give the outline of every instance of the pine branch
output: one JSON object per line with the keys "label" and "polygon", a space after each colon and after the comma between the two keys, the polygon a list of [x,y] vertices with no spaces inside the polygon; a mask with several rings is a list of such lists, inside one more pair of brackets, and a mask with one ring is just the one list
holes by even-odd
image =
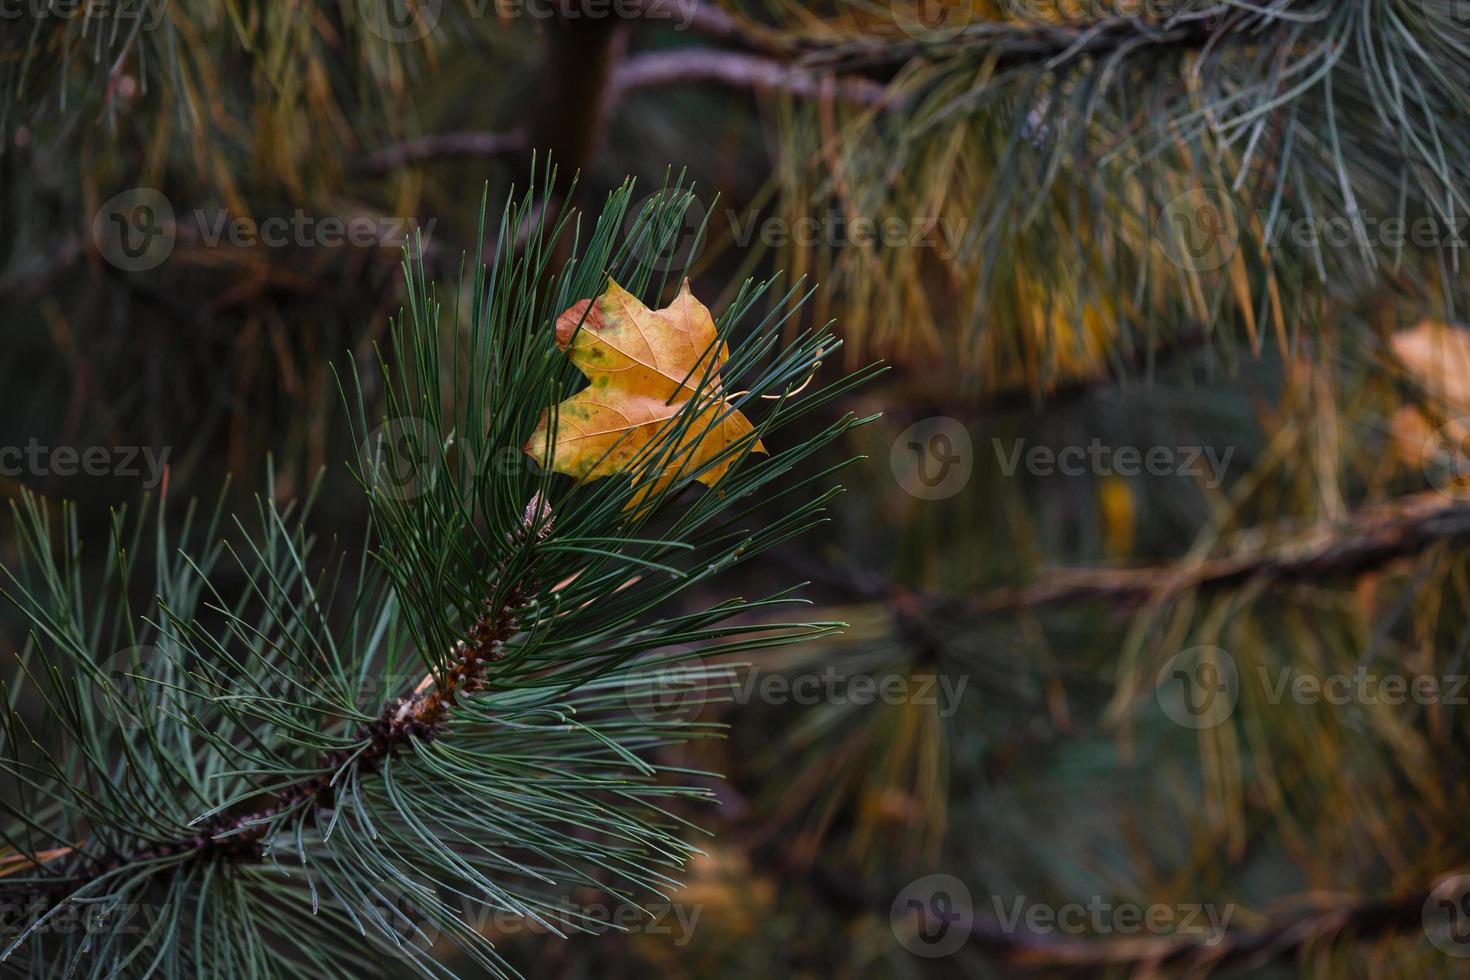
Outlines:
{"label": "pine branch", "polygon": [[[793,601],[783,592],[758,601],[702,599],[715,577],[810,528],[830,496],[785,475],[861,420],[848,416],[801,440],[777,435],[815,406],[845,395],[863,374],[808,393],[801,384],[839,343],[824,331],[781,342],[782,319],[765,317],[741,340],[723,338],[769,288],[747,282],[718,327],[730,402],[745,406],[768,454],[749,461],[746,443],[719,444],[685,475],[678,465],[711,380],[689,382],[694,397],[621,469],[591,483],[505,462],[582,377],[556,342],[554,322],[578,301],[605,293],[610,276],[637,296],[664,296],[644,251],[676,233],[690,196],[676,183],[631,215],[629,183],[585,226],[573,210],[545,219],[535,186],[502,213],[493,256],[476,255],[468,323],[446,324],[420,254],[406,252],[406,296],[371,404],[355,374],[341,388],[362,457],[351,467],[370,511],[358,563],[334,548],[323,563],[306,528],[313,493],[297,508],[261,498],[258,530],[236,521],[239,539],[219,535],[220,508],[195,532],[192,506],[179,528],[158,516],[151,588],[128,584],[145,548],[115,520],[99,581],[83,583],[75,509],[63,508],[61,534],[41,502],[24,495],[16,508],[19,564],[0,570],[0,588],[31,629],[0,723],[0,768],[21,792],[0,802],[1,892],[35,914],[0,949],[7,965],[44,974],[56,962],[83,963],[91,975],[145,973],[192,977],[252,961],[255,975],[363,973],[374,950],[395,951],[423,976],[447,969],[394,928],[406,902],[413,936],[444,937],[495,977],[516,973],[476,926],[486,914],[511,914],[565,933],[588,928],[564,894],[585,885],[614,891],[630,904],[669,890],[692,851],[676,801],[708,800],[701,775],[659,765],[659,747],[715,733],[713,726],[641,710],[659,692],[659,671],[696,648],[712,657],[829,634],[835,623],[770,624],[748,614]],[[76,910],[100,909],[103,921],[85,936],[52,926]],[[713,467],[720,467],[719,490],[673,502]],[[39,704],[53,730],[36,737],[20,705]],[[127,916],[141,907],[156,913],[140,938]],[[576,252],[564,263],[551,257],[576,227]],[[754,504],[781,506],[778,519],[755,519]],[[226,555],[238,566],[226,577],[214,567]],[[781,300],[799,308],[799,285]],[[528,228],[518,247],[506,233]]]}
{"label": "pine branch", "polygon": [[635,92],[651,89],[704,83],[715,84],[742,91],[777,93],[808,100],[831,98],[868,108],[890,108],[895,102],[882,85],[856,75],[842,75],[768,56],[726,51],[693,48],[642,54],[629,59],[619,66],[612,79],[613,100],[618,101]]}
{"label": "pine branch", "polygon": [[1103,600],[1127,605],[1195,590],[1236,586],[1250,580],[1263,579],[1278,583],[1308,582],[1355,575],[1470,535],[1470,504],[1435,493],[1426,493],[1367,508],[1342,521],[1326,523],[1303,532],[1286,528],[1251,531],[1249,537],[1261,541],[1227,556],[1177,564],[1133,569],[1066,569],[1053,571],[1031,584],[992,590],[964,603],[965,610],[986,614],[1087,600]]}
{"label": "pine branch", "polygon": [[1161,21],[1143,16],[1105,16],[1080,24],[1055,24],[1024,19],[986,20],[965,27],[957,36],[939,41],[906,38],[890,40],[881,45],[851,45],[838,41],[802,38],[798,46],[809,64],[859,73],[885,85],[897,78],[902,68],[917,59],[959,52],[993,58],[999,72],[1034,67],[1058,73],[1088,58],[1103,59],[1124,51],[1129,54],[1200,49],[1253,21],[1252,12],[1244,8],[1220,6],[1215,11]]}
{"label": "pine branch", "polygon": [[[175,874],[207,862],[247,863],[264,860],[266,840],[281,822],[306,806],[319,812],[334,809],[349,766],[360,772],[375,772],[390,757],[441,736],[451,721],[450,712],[464,698],[484,689],[487,669],[504,656],[504,646],[517,626],[517,615],[528,606],[528,599],[518,584],[509,587],[504,598],[478,617],[455,648],[448,670],[441,676],[429,675],[419,689],[386,702],[377,719],[357,729],[353,745],[326,754],[314,775],[267,794],[251,812],[228,815],[217,814],[201,822],[199,832],[186,838],[161,842],[135,853],[117,856],[93,868],[80,867],[63,873],[46,896],[46,906],[96,880],[131,867],[163,863]],[[516,545],[522,547],[544,538],[552,528],[549,508],[538,495],[527,507]],[[523,565],[520,578],[533,566]],[[503,565],[498,577],[503,578],[507,571]],[[43,869],[55,870],[48,862]]]}

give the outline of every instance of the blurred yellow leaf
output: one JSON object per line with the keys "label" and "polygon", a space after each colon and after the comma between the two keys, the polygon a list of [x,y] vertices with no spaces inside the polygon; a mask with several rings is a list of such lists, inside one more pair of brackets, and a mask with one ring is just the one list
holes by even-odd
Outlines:
{"label": "blurred yellow leaf", "polygon": [[1391,433],[1397,457],[1408,465],[1423,466],[1443,456],[1459,457],[1461,448],[1470,444],[1470,425],[1456,416],[1470,416],[1470,331],[1431,320],[1424,320],[1411,329],[1396,333],[1390,340],[1390,348],[1406,374],[1423,387],[1432,400],[1439,402],[1451,417],[1442,425],[1431,421],[1415,406],[1400,407],[1390,420]]}
{"label": "blurred yellow leaf", "polygon": [[1115,476],[1103,478],[1098,491],[1098,503],[1102,524],[1104,552],[1108,558],[1124,557],[1132,552],[1136,528],[1136,511],[1133,493],[1127,482]]}

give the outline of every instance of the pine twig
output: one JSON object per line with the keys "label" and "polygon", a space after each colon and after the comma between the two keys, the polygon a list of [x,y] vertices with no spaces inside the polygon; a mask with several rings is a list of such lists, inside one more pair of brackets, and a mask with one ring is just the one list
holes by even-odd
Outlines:
{"label": "pine twig", "polygon": [[[267,830],[281,818],[304,805],[325,809],[333,806],[341,772],[351,766],[363,771],[375,771],[383,762],[417,742],[427,742],[441,736],[448,726],[450,709],[464,697],[484,688],[487,668],[504,656],[504,646],[514,630],[517,615],[528,603],[527,597],[517,585],[498,604],[489,603],[455,648],[455,659],[443,676],[432,675],[420,689],[387,702],[375,720],[359,728],[354,744],[327,754],[314,775],[271,793],[256,811],[237,815],[217,815],[204,821],[196,833],[180,839],[157,843],[140,851],[119,856],[92,868],[61,876],[45,896],[48,907],[82,887],[123,867],[174,860],[171,871],[198,862],[254,863],[264,858]],[[538,493],[526,508],[517,537],[523,546],[541,541],[550,531],[549,507]]]}

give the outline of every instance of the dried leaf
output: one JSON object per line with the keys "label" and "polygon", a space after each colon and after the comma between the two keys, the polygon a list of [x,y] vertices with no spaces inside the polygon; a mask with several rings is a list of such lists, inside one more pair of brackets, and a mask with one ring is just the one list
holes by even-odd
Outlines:
{"label": "dried leaf", "polygon": [[[670,447],[659,447],[634,502],[724,454],[731,445],[753,437],[751,423],[721,395],[719,372],[729,357],[728,348],[720,342],[709,310],[692,295],[687,278],[672,304],[655,312],[614,282],[597,299],[580,301],[557,318],[557,344],[591,383],[587,388],[544,412],[524,451],[546,468],[588,481],[624,472],[635,463],[640,472],[649,459],[646,449],[695,398],[694,416]],[[737,460],[739,453],[730,454],[697,476],[698,481],[713,487]],[[759,440],[753,440],[751,451],[766,452]]]}
{"label": "dried leaf", "polygon": [[1411,329],[1398,332],[1390,339],[1390,348],[1407,375],[1422,385],[1430,399],[1438,402],[1449,418],[1431,423],[1419,408],[1411,405],[1400,407],[1389,422],[1396,456],[1408,465],[1426,466],[1444,458],[1463,459],[1465,445],[1470,445],[1470,427],[1464,420],[1470,413],[1470,331],[1431,320],[1424,320]]}
{"label": "dried leaf", "polygon": [[1426,319],[1413,328],[1394,334],[1390,342],[1393,353],[1403,365],[1407,373],[1421,383],[1431,395],[1444,400],[1452,410],[1470,414],[1470,331]]}

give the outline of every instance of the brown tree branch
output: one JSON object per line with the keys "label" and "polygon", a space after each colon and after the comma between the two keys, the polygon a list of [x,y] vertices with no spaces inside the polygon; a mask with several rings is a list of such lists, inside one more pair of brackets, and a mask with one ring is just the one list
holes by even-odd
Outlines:
{"label": "brown tree branch", "polygon": [[[743,50],[776,54],[787,50],[770,31],[707,0],[697,0],[688,24],[689,28],[703,36]],[[691,0],[648,0],[648,9],[655,10],[676,6]]]}
{"label": "brown tree branch", "polygon": [[1053,73],[1089,59],[1098,59],[1121,52],[1158,52],[1204,48],[1248,24],[1290,26],[1288,21],[1242,9],[1207,17],[1169,22],[1140,16],[1114,15],[1078,25],[1012,20],[979,20],[940,42],[891,38],[883,44],[836,43],[827,39],[804,39],[797,44],[803,60],[815,66],[854,72],[886,84],[894,79],[911,61],[966,50],[993,59],[997,72],[1038,65]]}
{"label": "brown tree branch", "polygon": [[[1457,872],[1443,875],[1426,889],[1406,891],[1386,898],[1346,899],[1275,919],[1255,929],[1225,929],[1218,933],[1154,935],[1115,939],[1036,932],[1019,923],[1009,927],[970,908],[965,920],[953,920],[953,927],[967,930],[969,944],[1008,967],[1028,972],[1043,971],[1049,976],[1066,975],[1095,976],[1106,970],[1149,970],[1144,975],[1180,976],[1197,975],[1221,968],[1257,968],[1269,962],[1284,959],[1314,944],[1348,934],[1357,940],[1421,929],[1424,909],[1431,897],[1444,896],[1444,886],[1459,879]],[[836,909],[855,916],[892,914],[891,897],[875,891],[868,883],[796,856],[788,847],[756,847],[752,853],[758,862],[781,878],[808,887]]]}
{"label": "brown tree branch", "polygon": [[1100,970],[1125,968],[1169,971],[1167,975],[1192,975],[1222,968],[1256,968],[1275,960],[1286,958],[1315,943],[1345,934],[1361,939],[1420,928],[1423,907],[1430,893],[1424,891],[1382,900],[1348,901],[1333,907],[1319,909],[1251,930],[1230,930],[1198,936],[1165,935],[1112,940],[1066,937],[1003,929],[997,922],[976,920],[970,930],[971,943],[994,954],[1009,966],[1046,971],[1050,975],[1061,973],[1095,976]]}
{"label": "brown tree branch", "polygon": [[653,52],[632,57],[619,66],[613,77],[613,101],[617,102],[631,93],[656,88],[696,84],[716,84],[737,90],[784,94],[806,99],[832,98],[866,107],[888,108],[893,101],[885,87],[868,79],[822,71],[770,56],[696,48]]}
{"label": "brown tree branch", "polygon": [[1332,577],[1351,576],[1418,553],[1435,544],[1470,536],[1470,504],[1439,493],[1424,493],[1367,508],[1340,521],[1325,523],[1294,533],[1269,533],[1264,528],[1249,532],[1247,545],[1232,555],[1195,562],[1123,569],[1059,569],[1028,585],[991,590],[963,604],[967,611],[985,614],[1092,599],[1107,600],[1127,605],[1197,589],[1234,586],[1259,577],[1277,582],[1316,581]]}
{"label": "brown tree branch", "polygon": [[[864,78],[817,72],[764,55],[696,48],[646,53],[628,58],[611,71],[602,95],[578,103],[601,114],[632,94],[655,89],[704,84],[766,94],[783,94],[804,99],[830,98],[868,108],[891,108],[894,102],[883,86]],[[529,152],[531,142],[523,129],[504,133],[462,132],[432,135],[385,146],[369,156],[361,166],[366,173],[381,174],[405,165],[443,158],[513,158]],[[585,158],[599,139],[600,123],[593,123],[585,111],[577,113],[582,125],[593,125],[585,140],[575,140],[552,158],[566,161],[569,155]],[[567,118],[548,108],[541,113],[544,119],[555,120],[564,140],[568,135]],[[568,40],[568,51],[558,61],[581,61],[574,41]],[[542,150],[553,133],[544,128],[535,145]],[[576,75],[585,79],[589,74],[583,70]]]}

